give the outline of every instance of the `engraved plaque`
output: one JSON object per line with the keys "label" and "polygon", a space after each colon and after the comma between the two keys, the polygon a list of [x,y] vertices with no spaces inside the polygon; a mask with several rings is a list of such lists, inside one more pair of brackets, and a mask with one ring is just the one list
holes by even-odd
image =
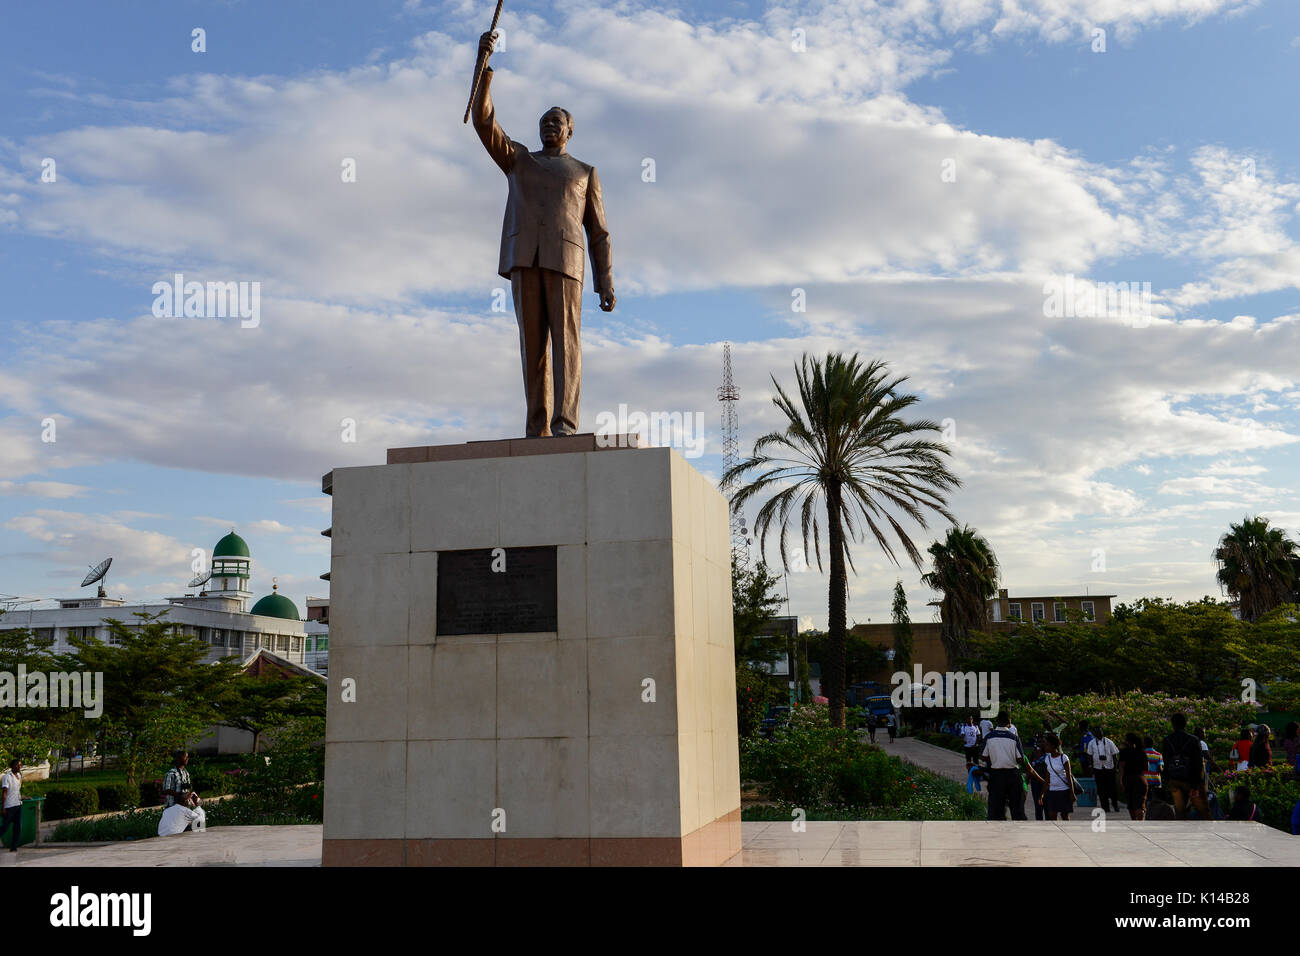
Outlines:
{"label": "engraved plaque", "polygon": [[438,552],[436,635],[553,632],[557,630],[557,552],[555,546],[498,549],[504,556],[494,557],[495,548]]}

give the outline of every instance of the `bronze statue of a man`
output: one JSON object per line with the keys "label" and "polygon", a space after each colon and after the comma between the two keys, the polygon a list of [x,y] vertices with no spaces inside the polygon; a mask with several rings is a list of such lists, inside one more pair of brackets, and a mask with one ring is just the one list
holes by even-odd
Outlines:
{"label": "bronze statue of a man", "polygon": [[489,32],[480,37],[479,56],[485,67],[472,111],[474,127],[490,155],[507,176],[509,191],[501,238],[499,274],[510,279],[518,324],[527,408],[526,437],[575,434],[578,426],[581,380],[580,324],[584,250],[582,230],[587,232],[595,288],[603,312],[615,308],[610,242],[596,169],[571,157],[564,149],[574,130],[569,111],[554,106],[540,118],[542,149],[536,153],[506,136],[496,119],[490,93],[492,70],[487,64],[497,34]]}

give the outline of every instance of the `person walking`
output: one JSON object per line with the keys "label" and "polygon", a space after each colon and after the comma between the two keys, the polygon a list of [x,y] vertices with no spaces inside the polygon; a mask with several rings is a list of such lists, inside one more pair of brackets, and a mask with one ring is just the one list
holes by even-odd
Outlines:
{"label": "person walking", "polygon": [[1148,788],[1146,777],[1148,765],[1147,754],[1142,745],[1141,739],[1135,733],[1128,733],[1125,738],[1127,746],[1117,754],[1120,784],[1123,790],[1130,818],[1136,821],[1143,820]]}
{"label": "person walking", "polygon": [[893,712],[886,716],[886,726],[891,744],[895,742],[897,733],[897,717]]}
{"label": "person walking", "polygon": [[1099,805],[1106,812],[1118,812],[1119,806],[1117,797],[1116,780],[1117,760],[1119,749],[1111,739],[1107,737],[1103,728],[1099,726],[1094,729],[1091,740],[1087,745],[1086,750],[1096,783]]}
{"label": "person walking", "polygon": [[1270,744],[1271,730],[1266,724],[1261,724],[1257,730],[1254,741],[1249,751],[1248,764],[1250,768],[1271,766],[1272,760],[1272,752]]}
{"label": "person walking", "polygon": [[1003,820],[1008,806],[1013,820],[1025,820],[1024,801],[1025,795],[1020,770],[1022,764],[1028,768],[1031,777],[1038,777],[1037,772],[1028,764],[1019,738],[1009,730],[1010,720],[1006,711],[997,714],[997,727],[985,736],[979,757],[988,762],[988,821]]}
{"label": "person walking", "polygon": [[1230,757],[1236,770],[1245,770],[1249,768],[1249,756],[1253,743],[1252,734],[1249,728],[1243,727],[1240,732],[1239,738],[1230,752]]}
{"label": "person walking", "polygon": [[1208,795],[1212,794],[1210,783],[1211,773],[1218,773],[1220,769],[1213,758],[1211,749],[1207,741],[1204,727],[1196,727],[1193,733],[1200,743],[1203,763],[1203,779],[1205,791]]}
{"label": "person walking", "polygon": [[1177,817],[1184,820],[1188,818],[1189,803],[1194,806],[1201,819],[1207,821],[1213,818],[1203,791],[1203,769],[1201,751],[1198,740],[1186,731],[1186,716],[1179,711],[1171,716],[1172,733],[1165,737],[1160,747],[1165,759],[1165,780],[1166,786],[1173,798]]}
{"label": "person walking", "polygon": [[1081,766],[1081,772],[1086,776],[1090,774],[1090,762],[1088,749],[1093,739],[1093,734],[1089,731],[1089,721],[1082,721],[1079,726],[1081,735],[1078,750]]}
{"label": "person walking", "polygon": [[9,845],[10,852],[16,852],[21,833],[21,804],[22,760],[15,757],[10,763],[9,767],[0,777],[0,805],[2,805],[2,817],[0,817],[0,841],[6,832],[11,830]]}
{"label": "person walking", "polygon": [[876,733],[878,720],[876,714],[869,714],[868,719],[868,729],[870,741],[873,745],[876,740]]}
{"label": "person walking", "polygon": [[1054,734],[1048,734],[1045,741],[1047,752],[1044,759],[1044,765],[1047,772],[1045,788],[1040,794],[1038,799],[1042,804],[1047,821],[1055,821],[1059,815],[1063,821],[1068,821],[1074,807],[1074,782],[1069,757],[1061,752],[1059,738]]}
{"label": "person walking", "polygon": [[968,717],[966,724],[961,727],[961,732],[965,753],[967,769],[976,763],[979,750],[980,733],[972,715]]}
{"label": "person walking", "polygon": [[1039,776],[1030,778],[1029,782],[1031,798],[1036,820],[1041,821],[1045,820],[1045,812],[1042,799],[1043,789],[1042,779],[1046,778],[1045,759],[1048,753],[1046,742],[1047,736],[1052,734],[1051,729],[1045,729],[1034,738],[1034,748],[1029,757],[1029,762]]}
{"label": "person walking", "polygon": [[1287,724],[1283,730],[1282,745],[1286,755],[1288,767],[1300,777],[1300,736],[1300,723],[1293,721]]}
{"label": "person walking", "polygon": [[1144,780],[1147,786],[1147,802],[1149,807],[1150,801],[1156,798],[1162,787],[1164,764],[1163,756],[1155,747],[1153,738],[1148,736],[1143,739],[1146,761],[1146,770],[1144,774]]}

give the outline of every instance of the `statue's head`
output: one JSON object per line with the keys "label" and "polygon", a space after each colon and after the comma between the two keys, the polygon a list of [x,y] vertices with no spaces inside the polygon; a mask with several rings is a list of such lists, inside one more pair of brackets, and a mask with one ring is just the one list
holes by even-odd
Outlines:
{"label": "statue's head", "polygon": [[546,147],[563,147],[572,136],[574,127],[572,115],[566,110],[560,107],[551,107],[541,118],[539,122],[539,130],[542,143]]}

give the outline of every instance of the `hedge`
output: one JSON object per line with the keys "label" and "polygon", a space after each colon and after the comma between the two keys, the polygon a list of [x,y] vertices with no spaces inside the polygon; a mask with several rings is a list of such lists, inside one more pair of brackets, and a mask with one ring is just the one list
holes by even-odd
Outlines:
{"label": "hedge", "polygon": [[98,798],[98,807],[100,811],[113,811],[134,809],[140,805],[140,790],[138,786],[123,783],[100,785],[96,787]]}
{"label": "hedge", "polygon": [[42,817],[48,820],[63,819],[89,815],[97,813],[99,808],[99,795],[96,787],[90,785],[53,787],[47,790],[45,802],[42,808]]}

